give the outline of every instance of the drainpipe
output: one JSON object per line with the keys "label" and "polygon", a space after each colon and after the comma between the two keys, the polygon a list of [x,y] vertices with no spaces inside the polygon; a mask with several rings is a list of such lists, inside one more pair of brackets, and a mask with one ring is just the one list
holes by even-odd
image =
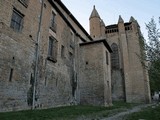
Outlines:
{"label": "drainpipe", "polygon": [[43,8],[44,0],[42,0],[41,5],[41,9],[39,19],[39,23],[37,35],[36,45],[35,43],[36,47],[35,55],[36,59],[35,57],[35,62],[34,77],[33,90],[33,94],[32,99],[33,97],[32,104],[32,109],[36,108],[35,107],[35,101],[36,87],[37,80],[38,74],[38,67],[39,55],[39,51],[40,45],[39,47],[40,43],[39,45],[40,41],[40,37],[41,27],[42,20]]}

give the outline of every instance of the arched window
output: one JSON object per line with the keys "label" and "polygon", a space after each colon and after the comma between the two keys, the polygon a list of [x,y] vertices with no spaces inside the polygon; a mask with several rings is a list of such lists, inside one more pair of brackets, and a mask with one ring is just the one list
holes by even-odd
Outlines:
{"label": "arched window", "polygon": [[111,63],[112,69],[119,69],[119,58],[118,45],[114,43],[111,45],[111,47],[113,52],[111,54]]}

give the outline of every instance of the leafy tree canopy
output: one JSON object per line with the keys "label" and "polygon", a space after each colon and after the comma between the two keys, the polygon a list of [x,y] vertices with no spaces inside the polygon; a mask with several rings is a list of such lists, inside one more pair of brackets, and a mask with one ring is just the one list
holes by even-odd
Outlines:
{"label": "leafy tree canopy", "polygon": [[[146,57],[149,64],[149,74],[151,90],[152,94],[155,91],[160,91],[160,32],[154,19],[155,18],[151,18],[151,20],[147,25],[146,23],[146,28],[148,32],[148,40],[145,44],[145,48],[147,55]],[[158,25],[160,25],[160,17],[159,20]]]}

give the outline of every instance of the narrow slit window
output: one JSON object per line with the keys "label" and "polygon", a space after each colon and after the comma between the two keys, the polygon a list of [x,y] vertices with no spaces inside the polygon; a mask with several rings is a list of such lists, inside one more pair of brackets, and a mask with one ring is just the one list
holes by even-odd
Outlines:
{"label": "narrow slit window", "polygon": [[13,68],[11,68],[9,78],[10,83],[12,81],[13,73]]}
{"label": "narrow slit window", "polygon": [[108,65],[109,64],[108,59],[108,52],[106,50],[106,64]]}
{"label": "narrow slit window", "polygon": [[61,47],[61,57],[64,58],[65,56],[65,50],[63,49],[65,49],[63,45]]}

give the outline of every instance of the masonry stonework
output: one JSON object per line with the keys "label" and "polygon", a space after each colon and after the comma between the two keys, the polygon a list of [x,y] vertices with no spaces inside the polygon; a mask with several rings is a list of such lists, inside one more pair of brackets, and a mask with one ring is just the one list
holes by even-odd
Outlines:
{"label": "masonry stonework", "polygon": [[[151,101],[150,92],[149,81],[148,77],[147,72],[143,66],[140,59],[141,54],[140,43],[140,35],[141,35],[140,31],[140,27],[137,22],[132,16],[130,20],[131,21],[124,23],[124,22],[121,16],[119,16],[119,19],[117,24],[110,25],[106,26],[104,31],[99,32],[99,29],[103,30],[103,26],[99,26],[103,21],[100,17],[94,5],[94,7],[90,17],[90,28],[94,30],[90,30],[90,35],[91,35],[93,39],[98,39],[98,37],[94,37],[99,35],[99,40],[103,35],[105,31],[105,36],[105,37],[107,41],[110,45],[113,51],[111,54],[111,61],[112,65],[111,66],[112,96],[113,101],[122,100],[126,101],[127,102],[143,102],[147,103]],[[93,28],[97,28],[96,30]]]}
{"label": "masonry stonework", "polygon": [[99,40],[98,42],[96,41],[85,43],[81,43],[80,46],[81,50],[80,51],[81,56],[80,69],[80,74],[81,76],[79,84],[80,88],[80,103],[83,104],[99,105],[104,106],[108,106],[112,104],[111,96],[111,86],[110,69],[110,54],[111,50],[109,48],[107,51],[107,45],[104,44],[107,44],[105,40],[101,41]]}
{"label": "masonry stonework", "polygon": [[[90,17],[91,32],[91,36],[88,34],[63,3],[59,0],[43,0],[39,1],[35,0],[29,0],[25,1],[21,0],[2,0],[0,3],[0,111],[12,111],[28,109],[57,107],[58,106],[65,106],[75,104],[87,104],[107,106],[112,104],[112,99],[117,100],[126,99],[127,102],[144,102],[149,101],[149,84],[146,70],[144,70],[135,54],[134,53],[140,54],[140,47],[136,45],[139,44],[138,39],[139,36],[136,33],[139,29],[136,22],[123,23],[123,21],[114,27],[120,31],[119,32],[111,33],[106,32],[114,26],[105,26],[104,22],[101,20],[95,7]],[[112,58],[109,56],[114,52],[111,48],[112,43],[116,43],[118,45],[119,65],[119,69],[111,69]],[[128,25],[132,27],[133,30],[124,30]],[[98,15],[96,21],[93,19]]]}

